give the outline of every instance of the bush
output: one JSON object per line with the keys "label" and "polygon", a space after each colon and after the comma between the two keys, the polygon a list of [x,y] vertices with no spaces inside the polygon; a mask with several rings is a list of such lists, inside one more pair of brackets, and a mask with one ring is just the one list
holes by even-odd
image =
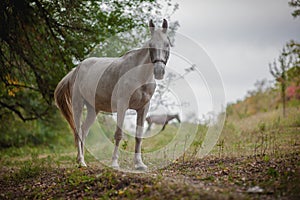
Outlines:
{"label": "bush", "polygon": [[0,145],[0,149],[12,147],[20,147],[28,145],[31,146],[45,145],[49,145],[54,144],[58,142],[65,143],[70,140],[73,136],[65,121],[61,116],[57,110],[51,118],[40,120],[28,121],[24,122],[22,121],[12,113],[8,113],[5,115],[1,115],[0,118],[2,122],[0,126],[1,136]]}

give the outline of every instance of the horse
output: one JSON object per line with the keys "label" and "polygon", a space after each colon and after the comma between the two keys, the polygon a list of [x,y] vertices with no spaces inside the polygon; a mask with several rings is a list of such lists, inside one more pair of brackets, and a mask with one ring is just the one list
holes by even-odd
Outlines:
{"label": "horse", "polygon": [[[114,136],[115,141],[111,167],[115,168],[119,168],[118,157],[119,159],[119,145],[123,135],[122,129],[126,110],[131,109],[135,110],[137,114],[136,127],[135,142],[134,166],[136,170],[147,170],[147,166],[143,162],[141,154],[141,145],[143,134],[143,127],[146,115],[149,109],[149,104],[156,87],[156,80],[160,80],[164,78],[166,64],[169,58],[170,46],[170,41],[167,35],[168,23],[166,19],[163,19],[162,28],[156,28],[152,20],[150,20],[148,25],[151,33],[151,38],[141,48],[129,51],[120,57],[104,57],[100,58],[92,57],[84,60],[64,77],[58,84],[54,93],[54,98],[57,106],[69,124],[73,132],[77,149],[77,161],[80,167],[87,167],[84,158],[84,144],[90,128],[99,112],[113,113],[117,113],[117,124]],[[80,126],[82,112],[85,105],[88,113]]]}
{"label": "horse", "polygon": [[150,129],[153,123],[163,125],[162,129],[160,130],[162,131],[164,130],[169,121],[174,120],[172,119],[176,119],[180,124],[181,121],[178,114],[174,114],[176,115],[152,115],[147,117],[146,120],[148,124],[147,132],[148,131],[150,131]]}

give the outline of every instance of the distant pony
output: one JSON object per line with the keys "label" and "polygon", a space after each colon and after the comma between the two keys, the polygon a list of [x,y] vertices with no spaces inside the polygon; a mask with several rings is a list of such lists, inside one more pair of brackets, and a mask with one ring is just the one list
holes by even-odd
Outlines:
{"label": "distant pony", "polygon": [[181,121],[178,114],[174,114],[176,115],[153,115],[146,118],[146,120],[148,124],[147,132],[148,131],[150,131],[150,129],[153,123],[163,125],[163,127],[161,131],[163,131],[168,123],[170,121],[174,119],[178,119],[176,120],[180,123]]}

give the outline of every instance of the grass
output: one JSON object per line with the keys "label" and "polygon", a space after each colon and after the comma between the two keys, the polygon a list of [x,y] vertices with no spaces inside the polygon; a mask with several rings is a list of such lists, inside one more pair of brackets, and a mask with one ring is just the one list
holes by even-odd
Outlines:
{"label": "grass", "polygon": [[[77,168],[75,163],[76,151],[72,141],[68,145],[59,143],[52,145],[34,147],[30,146],[19,148],[12,147],[1,151],[0,194],[0,199],[14,199],[67,198],[136,199],[264,199],[299,199],[300,171],[300,113],[298,107],[290,107],[288,111],[288,116],[285,120],[280,116],[280,112],[275,110],[240,119],[229,116],[217,144],[209,155],[203,158],[198,158],[194,152],[200,148],[207,129],[203,126],[199,126],[196,133],[196,141],[193,141],[185,159],[179,158],[164,168],[141,174],[116,171],[101,165],[91,154],[87,153],[86,160],[89,166],[88,168]],[[144,151],[151,150],[151,144],[158,147],[166,144],[171,141],[178,127],[171,125],[163,132],[157,136],[144,141]],[[122,148],[133,152],[134,139],[127,138]],[[246,192],[256,186],[260,187],[263,192],[253,193]],[[100,138],[91,138],[95,140]]]}
{"label": "grass", "polygon": [[[237,119],[227,118],[223,131],[219,140],[219,146],[222,142],[222,147],[223,151],[221,155],[225,156],[260,155],[268,154],[273,156],[282,152],[287,152],[291,150],[299,150],[300,132],[300,110],[296,107],[288,108],[288,117],[282,118],[279,110],[264,113],[260,113],[256,115],[241,119]],[[220,153],[220,149],[217,145],[212,153],[216,154]]]}
{"label": "grass", "polygon": [[[39,159],[24,161],[20,168],[1,174],[1,185],[0,194],[3,199],[20,198],[30,199],[35,198],[82,198],[121,199],[197,199],[252,199],[261,198],[265,199],[282,198],[296,199],[299,180],[299,175],[296,170],[299,169],[299,154],[292,153],[275,159],[255,161],[254,157],[232,158],[222,158],[210,157],[200,160],[196,159],[183,162],[175,163],[163,169],[146,174],[126,173],[99,166],[99,164],[90,160],[90,164],[89,168],[76,168],[69,166],[64,166],[58,167],[52,164],[52,159]],[[247,189],[258,185],[263,191],[262,193],[254,194],[247,193]]]}

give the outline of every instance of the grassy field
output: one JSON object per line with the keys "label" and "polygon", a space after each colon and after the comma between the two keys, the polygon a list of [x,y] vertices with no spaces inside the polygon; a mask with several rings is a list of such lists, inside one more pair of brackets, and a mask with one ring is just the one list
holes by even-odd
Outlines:
{"label": "grassy field", "polygon": [[[292,107],[287,110],[288,116],[283,119],[279,110],[261,113],[240,119],[232,116],[228,116],[222,133],[215,148],[208,156],[201,158],[194,156],[193,152],[201,147],[201,141],[194,141],[188,154],[175,160],[169,165],[163,168],[144,173],[126,173],[107,168],[94,158],[91,154],[87,154],[86,158],[89,168],[78,168],[75,163],[76,151],[72,143],[59,143],[46,146],[15,148],[9,148],[1,151],[0,190],[0,199],[47,199],[51,198],[76,199],[91,199],[95,198],[106,199],[300,199],[300,111],[298,107]],[[157,135],[155,140],[144,142],[147,151],[147,142],[152,142],[159,146],[168,141],[178,126],[169,125],[162,135]],[[133,141],[127,139],[126,147],[123,142],[123,148],[132,149]],[[202,138],[201,134],[206,128],[200,127],[198,137]],[[71,141],[72,134],[67,141]]]}

